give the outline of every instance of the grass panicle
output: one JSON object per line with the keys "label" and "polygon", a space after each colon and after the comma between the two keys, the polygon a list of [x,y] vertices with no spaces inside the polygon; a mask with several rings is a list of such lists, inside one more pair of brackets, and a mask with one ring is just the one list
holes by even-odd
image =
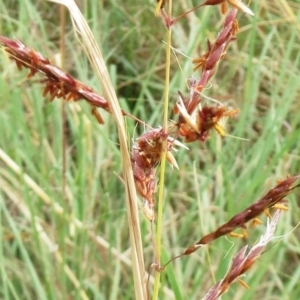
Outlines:
{"label": "grass panicle", "polygon": [[281,210],[277,210],[267,224],[266,231],[261,237],[257,244],[255,244],[247,253],[248,246],[244,246],[237,254],[233,259],[230,267],[223,279],[215,284],[207,293],[203,299],[204,300],[217,300],[227,291],[229,287],[234,281],[239,280],[241,284],[245,287],[249,289],[246,283],[240,278],[244,273],[250,269],[257,259],[261,256],[263,251],[268,243],[272,240],[281,212]]}

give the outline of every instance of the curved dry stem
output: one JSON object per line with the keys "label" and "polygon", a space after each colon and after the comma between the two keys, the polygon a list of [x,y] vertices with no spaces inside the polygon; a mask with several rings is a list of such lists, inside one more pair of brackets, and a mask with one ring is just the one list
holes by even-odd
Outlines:
{"label": "curved dry stem", "polygon": [[47,1],[59,3],[66,6],[69,10],[72,19],[74,30],[85,51],[98,78],[105,98],[108,102],[117,126],[122,160],[123,177],[126,191],[126,197],[127,213],[130,235],[131,250],[133,265],[133,273],[136,299],[146,299],[145,269],[139,219],[138,210],[138,203],[129,152],[128,150],[126,130],[123,117],[116,94],[109,76],[104,59],[100,50],[86,21],[82,15],[76,4],[73,0],[49,0]]}

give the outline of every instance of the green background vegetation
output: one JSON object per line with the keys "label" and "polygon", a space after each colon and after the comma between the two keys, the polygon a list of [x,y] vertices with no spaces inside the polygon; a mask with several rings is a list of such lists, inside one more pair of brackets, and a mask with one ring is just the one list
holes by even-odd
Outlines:
{"label": "green background vegetation", "polygon": [[[66,176],[67,190],[63,191],[62,163],[63,159],[62,143],[63,137],[62,100],[55,100],[51,103],[42,97],[43,86],[38,81],[39,77],[27,81],[27,70],[19,71],[3,50],[0,59],[0,148],[22,169],[19,175],[2,158],[0,167],[0,299],[82,299],[82,290],[91,299],[134,299],[124,192],[120,178],[121,168],[117,134],[112,117],[104,112],[105,125],[100,126],[90,113],[90,108],[85,102],[65,104],[66,120]],[[209,142],[189,144],[190,150],[179,150],[176,157],[180,170],[167,169],[163,230],[164,260],[176,255],[256,200],[288,173],[292,175],[299,174],[300,94],[300,5],[298,1],[253,0],[250,5],[256,16],[250,17],[239,13],[240,29],[237,41],[231,44],[205,94],[241,111],[238,117],[227,121],[226,128],[230,135],[243,138],[247,141],[231,137],[222,138],[213,132]],[[165,29],[162,21],[154,16],[155,1],[86,0],[78,2],[103,52],[122,107],[153,127],[162,123],[162,102],[164,89]],[[222,299],[298,299],[300,294],[300,233],[298,228],[293,230],[300,220],[299,215],[300,192],[296,190],[288,199],[289,211],[283,213],[276,232],[282,238],[274,240],[243,280],[251,287],[247,290],[234,283]],[[162,273],[162,285],[174,293],[174,299],[200,299],[213,284],[224,276],[232,258],[243,245],[253,245],[264,231],[267,221],[266,216],[262,216],[263,225],[249,230],[249,240],[220,239],[190,256],[177,260]],[[38,51],[55,63],[59,61],[60,22],[58,5],[39,0],[0,0],[0,34],[12,38],[18,38],[29,47]],[[173,26],[173,46],[193,59],[206,52],[206,37],[213,41],[222,25],[223,18],[218,7],[205,7]],[[100,93],[99,85],[80,46],[75,38],[67,12],[67,20],[65,32],[66,51],[65,70]],[[177,53],[172,58],[170,102],[175,105],[178,90],[187,93],[186,82],[193,73],[192,59]],[[153,248],[149,221],[141,215],[141,225],[146,266],[153,262]],[[133,140],[146,130],[127,118],[128,139]],[[175,16],[198,4],[194,1],[174,1]],[[48,204],[24,179],[24,173],[34,180],[51,200]],[[76,287],[68,275],[66,265],[71,269],[80,287]],[[173,299],[171,295],[162,291],[159,299]],[[59,214],[54,203],[59,204],[65,211]],[[74,218],[81,221],[83,226],[74,225]],[[107,244],[98,242],[97,236],[101,237]],[[170,120],[175,118],[170,106]],[[63,261],[57,257],[58,250]]]}

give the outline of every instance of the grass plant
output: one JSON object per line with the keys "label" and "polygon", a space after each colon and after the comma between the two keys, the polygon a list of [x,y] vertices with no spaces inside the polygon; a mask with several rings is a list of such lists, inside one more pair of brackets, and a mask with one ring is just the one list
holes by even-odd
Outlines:
{"label": "grass plant", "polygon": [[[259,199],[275,186],[278,179],[299,174],[299,148],[300,121],[299,114],[300,6],[297,0],[263,1],[248,2],[254,16],[238,13],[240,29],[236,40],[231,42],[215,73],[202,93],[231,107],[240,109],[239,115],[226,121],[226,131],[230,136],[222,137],[215,131],[206,142],[187,143],[189,150],[180,149],[175,155],[179,170],[166,165],[163,185],[160,179],[160,216],[161,236],[155,242],[156,220],[152,223],[141,213],[129,217],[130,202],[136,205],[134,187],[127,188],[127,207],[126,202],[126,186],[132,177],[129,154],[137,138],[149,129],[126,116],[124,128],[120,109],[110,104],[111,113],[99,111],[105,123],[100,126],[92,114],[90,106],[82,101],[63,104],[58,98],[50,103],[42,95],[44,87],[38,80],[43,77],[25,78],[29,71],[24,69],[19,72],[4,50],[0,53],[0,104],[0,299],[146,299],[145,290],[147,275],[140,272],[144,268],[151,273],[148,289],[152,296],[155,276],[157,281],[153,299],[200,299],[225,276],[233,261],[247,244],[251,249],[267,231],[267,217],[261,214],[262,225],[249,229],[247,239],[222,237],[189,255],[173,261],[161,272],[156,271],[173,257],[181,254],[207,234],[212,232]],[[206,52],[206,37],[214,42],[224,23],[224,17],[217,6],[204,6],[172,25],[171,46],[166,37],[167,31],[163,19],[154,15],[156,2],[78,0],[79,6],[102,52],[109,79],[105,82],[91,67],[81,44],[76,39],[68,12],[64,26],[65,54],[60,51],[62,25],[57,4],[39,0],[0,0],[0,35],[13,39],[17,38],[59,66],[64,55],[64,70],[108,99],[115,98],[122,109],[153,127],[166,124],[167,119],[176,119],[171,109],[178,100],[178,90],[188,95],[186,82],[193,75],[199,77],[199,70],[194,72],[192,60]],[[295,189],[287,198],[288,211],[282,211],[274,235],[277,239],[271,240],[242,280],[249,286],[249,290],[234,282],[221,299],[298,299],[300,294],[299,279],[299,190]],[[191,1],[173,2],[173,15],[178,16],[199,4]],[[131,251],[138,236],[142,238],[135,258]],[[166,85],[165,65],[170,66],[170,76]],[[170,62],[165,59],[166,46],[176,50],[168,50]],[[170,107],[163,120],[164,105]],[[130,222],[136,231],[130,235]],[[161,250],[156,249],[160,239]],[[65,110],[65,122],[61,112]]]}

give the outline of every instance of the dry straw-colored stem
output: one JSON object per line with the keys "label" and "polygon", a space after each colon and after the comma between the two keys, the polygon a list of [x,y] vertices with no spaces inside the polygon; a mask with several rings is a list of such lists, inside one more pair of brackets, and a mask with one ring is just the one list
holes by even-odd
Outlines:
{"label": "dry straw-colored stem", "polygon": [[126,201],[128,221],[130,236],[131,251],[133,266],[133,272],[135,292],[136,299],[145,299],[147,294],[146,289],[145,270],[141,235],[139,219],[138,202],[131,164],[129,149],[127,142],[127,136],[123,116],[114,88],[110,79],[106,65],[101,52],[86,21],[82,15],[76,4],[73,0],[50,0],[51,2],[55,2],[66,6],[70,13],[74,28],[78,38],[84,49],[98,78],[105,98],[109,104],[109,108],[114,118],[118,131],[122,161],[123,178],[124,180],[126,195]]}

